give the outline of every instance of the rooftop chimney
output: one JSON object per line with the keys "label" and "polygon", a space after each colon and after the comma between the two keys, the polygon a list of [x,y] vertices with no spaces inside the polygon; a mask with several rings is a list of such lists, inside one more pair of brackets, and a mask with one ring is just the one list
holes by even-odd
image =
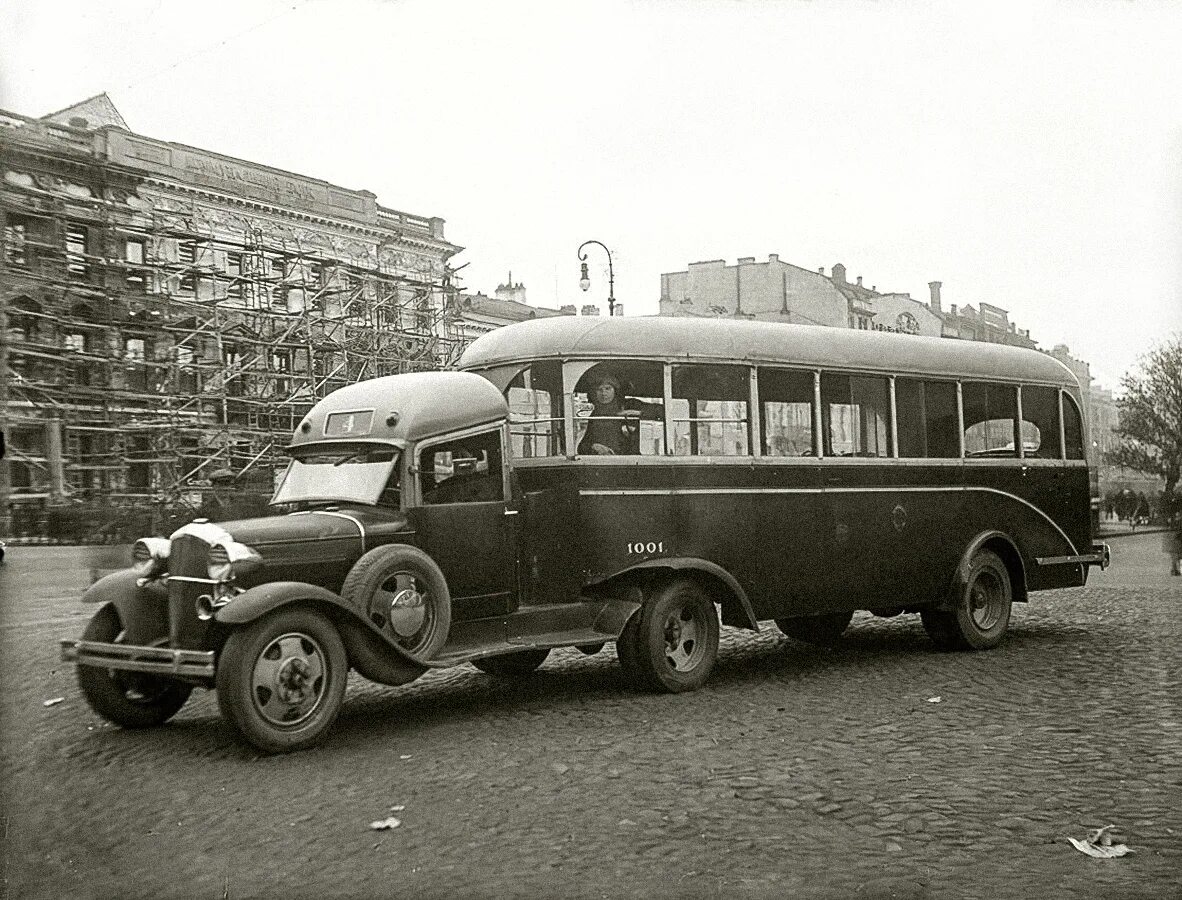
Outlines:
{"label": "rooftop chimney", "polygon": [[942,307],[941,292],[942,282],[938,281],[933,281],[929,283],[931,299],[931,309],[937,313],[942,313]]}
{"label": "rooftop chimney", "polygon": [[743,257],[738,259],[738,264],[751,264],[755,262],[754,257]]}
{"label": "rooftop chimney", "polygon": [[857,286],[861,287],[862,285],[863,279],[861,275],[857,276],[856,281]]}
{"label": "rooftop chimney", "polygon": [[846,283],[846,268],[842,263],[837,263],[832,268],[832,280],[841,283]]}
{"label": "rooftop chimney", "polygon": [[818,274],[824,275],[824,270],[825,272],[824,266],[820,266],[817,270]]}
{"label": "rooftop chimney", "polygon": [[769,253],[769,263],[774,263],[779,261],[778,253]]}
{"label": "rooftop chimney", "polygon": [[598,305],[588,304],[584,304],[581,309],[581,316],[598,316],[600,312]]}

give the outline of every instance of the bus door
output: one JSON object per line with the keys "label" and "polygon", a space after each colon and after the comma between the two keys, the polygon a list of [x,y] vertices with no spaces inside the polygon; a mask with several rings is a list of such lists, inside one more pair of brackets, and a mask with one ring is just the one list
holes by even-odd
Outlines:
{"label": "bus door", "polygon": [[517,609],[518,591],[517,563],[519,544],[518,513],[507,501],[502,434],[499,428],[478,434],[455,438],[421,447],[416,458],[420,505],[409,510],[410,523],[417,533],[419,545],[441,567],[451,594],[453,620],[460,621],[506,614]]}

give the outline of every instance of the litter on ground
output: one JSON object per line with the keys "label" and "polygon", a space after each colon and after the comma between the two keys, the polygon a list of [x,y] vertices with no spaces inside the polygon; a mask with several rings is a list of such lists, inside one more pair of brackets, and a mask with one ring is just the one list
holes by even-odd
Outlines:
{"label": "litter on ground", "polygon": [[1110,833],[1116,826],[1108,825],[1090,832],[1085,840],[1080,840],[1073,838],[1067,838],[1075,848],[1081,852],[1093,857],[1106,859],[1120,857],[1135,852],[1124,843],[1114,844]]}

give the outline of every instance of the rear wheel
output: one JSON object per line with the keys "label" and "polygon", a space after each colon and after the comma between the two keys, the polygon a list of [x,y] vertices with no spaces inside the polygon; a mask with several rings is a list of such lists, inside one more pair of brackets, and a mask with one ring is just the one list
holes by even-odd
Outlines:
{"label": "rear wheel", "polygon": [[1008,570],[1000,556],[989,550],[978,550],[971,559],[968,574],[950,610],[923,610],[921,616],[925,629],[935,644],[941,649],[954,650],[972,649],[977,650],[989,649],[1001,642],[1008,628],[1012,605],[1012,585]]}
{"label": "rear wheel", "polygon": [[511,653],[472,660],[472,664],[481,671],[494,676],[506,678],[524,677],[532,673],[546,660],[550,652],[550,648],[532,648]]}
{"label": "rear wheel", "polygon": [[697,689],[706,681],[716,661],[719,638],[719,623],[714,604],[693,580],[676,579],[663,586],[635,614],[618,641],[618,654],[627,674],[649,689],[664,692],[683,692]]}
{"label": "rear wheel", "polygon": [[336,719],[343,702],[348,670],[346,651],[337,630],[325,616],[308,608],[290,607],[269,614],[232,633],[221,653],[215,678],[219,705],[224,717],[235,725],[248,742],[267,752],[278,753],[305,749],[320,741]]}
{"label": "rear wheel", "polygon": [[[106,720],[127,728],[143,728],[161,725],[178,712],[187,700],[192,690],[191,685],[171,679],[149,674],[80,665],[77,669],[77,679],[81,692],[92,709]],[[107,605],[96,612],[82,635],[82,640],[106,643],[123,643],[124,630],[115,606]]]}
{"label": "rear wheel", "polygon": [[829,645],[837,642],[845,631],[853,617],[853,611],[802,617],[775,619],[776,626],[786,635],[800,641],[817,645]]}

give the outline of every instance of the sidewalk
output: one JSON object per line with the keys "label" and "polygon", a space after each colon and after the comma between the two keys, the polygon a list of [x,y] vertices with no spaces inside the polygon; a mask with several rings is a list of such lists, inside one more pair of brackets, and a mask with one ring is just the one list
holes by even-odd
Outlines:
{"label": "sidewalk", "polygon": [[1166,526],[1158,525],[1152,525],[1138,526],[1135,530],[1127,523],[1123,522],[1117,523],[1101,522],[1097,537],[1102,538],[1110,538],[1144,534],[1162,533],[1169,530]]}

